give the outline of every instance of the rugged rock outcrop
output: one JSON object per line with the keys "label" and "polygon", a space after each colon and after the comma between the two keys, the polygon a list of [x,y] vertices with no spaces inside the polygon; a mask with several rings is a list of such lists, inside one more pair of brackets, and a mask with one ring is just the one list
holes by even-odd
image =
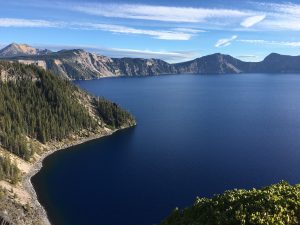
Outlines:
{"label": "rugged rock outcrop", "polygon": [[22,56],[10,57],[5,58],[11,61],[17,61],[26,64],[33,64],[49,70],[65,78],[78,80],[83,79],[93,79],[102,77],[121,76],[123,75],[128,76],[142,76],[166,74],[173,74],[177,72],[174,67],[174,66],[164,61],[157,59],[124,58],[111,58],[104,56],[93,54],[80,49],[76,49],[74,50],[64,50],[43,55]]}
{"label": "rugged rock outcrop", "polygon": [[137,76],[145,76],[158,75],[171,74],[175,74],[178,72],[177,71],[173,65],[159,59],[151,59],[131,58],[112,58],[114,66],[116,72],[118,72],[118,75]]}

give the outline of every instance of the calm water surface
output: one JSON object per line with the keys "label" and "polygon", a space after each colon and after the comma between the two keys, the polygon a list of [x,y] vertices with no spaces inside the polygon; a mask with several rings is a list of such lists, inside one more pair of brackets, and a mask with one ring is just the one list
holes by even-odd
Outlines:
{"label": "calm water surface", "polygon": [[220,193],[227,189],[261,187],[284,179],[292,183],[300,182],[300,75],[276,75],[250,74],[246,75],[205,76],[189,75],[137,78],[116,78],[76,82],[76,84],[94,94],[103,96],[116,102],[134,114],[138,123],[137,127],[119,132],[109,137],[83,144],[67,150],[57,152],[45,159],[43,169],[32,179],[40,201],[47,211],[53,225],[83,225],[87,224],[112,225],[151,225],[159,222],[175,207],[184,207],[192,204],[196,196],[211,196],[215,193]]}

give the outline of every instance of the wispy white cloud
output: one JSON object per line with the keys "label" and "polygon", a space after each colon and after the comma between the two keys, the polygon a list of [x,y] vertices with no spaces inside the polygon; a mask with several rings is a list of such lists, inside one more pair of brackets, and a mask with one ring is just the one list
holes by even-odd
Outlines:
{"label": "wispy white cloud", "polygon": [[255,62],[259,61],[263,59],[264,58],[259,55],[238,55],[234,57],[237,58],[243,61],[251,62]]}
{"label": "wispy white cloud", "polygon": [[[283,30],[300,31],[300,4],[284,3],[260,3],[254,2],[245,6],[252,6],[238,9],[232,5],[228,8],[179,7],[169,6],[139,4],[107,3],[71,3],[58,1],[50,4],[41,4],[37,2],[37,7],[56,7],[61,10],[71,10],[77,12],[111,18],[112,21],[119,21],[112,18],[125,18],[121,21],[122,26],[114,24],[106,27],[100,25],[97,29],[107,30],[116,33],[121,33],[147,35],[153,38],[168,40],[188,40],[203,30],[222,30],[243,31],[247,30],[256,31],[279,31]],[[60,21],[35,20],[6,18],[0,18],[0,27],[66,27],[71,25]],[[153,21],[158,21],[165,22],[158,25],[161,29],[153,28]],[[70,28],[77,28],[73,24]],[[138,28],[136,24],[141,24]],[[192,26],[197,28],[189,28]]]}
{"label": "wispy white cloud", "polygon": [[244,39],[246,40],[239,40],[237,41],[246,43],[255,44],[264,44],[268,42],[269,41],[258,39],[251,39],[253,40],[249,39],[248,40]]}
{"label": "wispy white cloud", "polygon": [[269,31],[267,30],[276,31],[300,31],[300,17],[295,16],[297,15],[284,14],[278,15],[280,14],[275,14],[275,17],[273,14],[273,17],[261,23],[261,30],[262,30]]}
{"label": "wispy white cloud", "polygon": [[247,12],[239,10],[231,9],[212,9],[204,8],[182,7],[165,6],[153,5],[131,4],[107,4],[99,3],[97,4],[84,4],[76,5],[72,7],[73,10],[89,14],[102,16],[107,17],[127,18],[131,19],[154,20],[158,21],[179,22],[187,22],[191,23],[202,22],[209,18],[231,18],[229,17],[239,18],[252,15]]}
{"label": "wispy white cloud", "polygon": [[242,21],[240,25],[247,28],[251,27],[258,23],[262,21],[266,18],[266,15],[256,15],[258,16],[253,16],[249,17]]}
{"label": "wispy white cloud", "polygon": [[78,29],[99,30],[122,34],[127,34],[146,35],[156,39],[167,40],[189,40],[198,33],[205,31],[201,30],[184,28],[179,28],[162,30],[140,29],[135,28],[131,27],[111,24],[89,23],[66,22],[58,21],[36,20],[23,19],[15,18],[0,18],[0,27],[28,27],[41,28],[46,27],[57,28]]}
{"label": "wispy white cloud", "polygon": [[272,45],[285,46],[296,47],[300,47],[300,41],[293,42],[289,41],[274,41],[258,39],[257,40],[253,40],[249,39],[251,40],[237,40],[240,42],[252,44],[262,44],[266,45],[264,44]]}
{"label": "wispy white cloud", "polygon": [[296,15],[300,16],[300,5],[288,2],[286,3],[262,3],[261,5],[270,10],[279,12],[287,14]]}
{"label": "wispy white cloud", "polygon": [[196,33],[203,32],[202,30],[188,29],[184,29],[180,28],[172,30],[158,30],[138,29],[134,28],[125,26],[114,25],[108,24],[98,24],[86,23],[84,24],[78,24],[81,28],[94,29],[95,29],[117,33],[133,34],[146,35],[150,36],[157,39],[168,40],[188,40],[192,38]]}
{"label": "wispy white cloud", "polygon": [[[254,1],[250,4],[246,4],[244,8],[234,8],[234,5],[228,6],[228,9],[223,7],[219,8],[187,7],[180,7],[156,5],[111,3],[80,3],[69,5],[65,8],[71,10],[87,14],[101,16],[101,17],[118,18],[137,20],[143,20],[146,27],[147,21],[151,21],[172,22],[168,25],[181,23],[182,24],[186,23],[201,24],[201,27],[206,30],[238,30],[243,31],[247,30],[256,31],[279,31],[283,30],[300,31],[300,4],[288,3],[272,3],[267,1],[263,2]],[[249,28],[255,27],[255,29],[251,29]]]}
{"label": "wispy white cloud", "polygon": [[255,55],[239,55],[235,57],[239,58],[257,58],[257,56]]}
{"label": "wispy white cloud", "polygon": [[180,62],[189,60],[194,59],[197,55],[197,53],[192,51],[170,51],[172,52],[164,51],[159,51],[141,50],[127,49],[112,48],[108,49],[102,49],[102,52],[112,57],[129,57],[150,58],[158,58],[166,61],[171,63],[176,62]]}
{"label": "wispy white cloud", "polygon": [[255,4],[260,10],[265,12],[266,14],[266,18],[262,21],[259,23],[260,30],[269,31],[280,31],[284,30],[295,31],[300,31],[300,5],[298,4],[286,3],[255,3]]}
{"label": "wispy white cloud", "polygon": [[182,32],[185,32],[193,34],[199,33],[203,33],[208,31],[198,29],[188,28],[175,28],[171,30]]}
{"label": "wispy white cloud", "polygon": [[230,38],[225,39],[221,39],[216,42],[215,47],[224,47],[229,46],[232,42],[233,41],[238,38],[237,37],[235,34],[234,36],[233,36]]}
{"label": "wispy white cloud", "polygon": [[60,27],[64,25],[64,23],[62,22],[53,22],[45,20],[31,20],[27,19],[9,18],[0,18],[0,27],[49,27]]}
{"label": "wispy white cloud", "polygon": [[244,30],[255,26],[255,30],[280,30],[285,29],[300,30],[300,5],[292,4],[255,3],[253,7],[236,9],[232,8],[212,8],[190,7],[180,7],[156,5],[134,4],[89,3],[89,4],[76,4],[69,7],[72,10],[84,13],[103,17],[120,18],[149,21],[150,20],[165,22],[182,23],[195,23],[200,24],[204,29],[221,30],[219,29],[230,30],[234,30],[242,28]]}
{"label": "wispy white cloud", "polygon": [[[158,5],[136,4],[112,3],[79,3],[81,2],[72,3],[58,0],[53,3],[36,1],[22,1],[23,5],[33,4],[36,7],[53,8],[63,10],[70,10],[91,15],[96,15],[101,17],[116,18],[123,18],[128,20],[122,20],[123,26],[135,27],[139,20],[143,20],[143,30],[147,30],[146,28],[151,21],[161,21],[171,31],[174,26],[179,26],[183,29],[192,29],[187,26],[187,23],[195,24],[202,29],[209,30],[239,30],[243,31],[255,26],[255,31],[291,30],[300,31],[300,4],[285,3],[281,4],[268,2],[262,3],[255,2],[251,4],[247,4],[245,8],[234,8],[234,4],[226,8],[180,7]],[[56,23],[50,23],[44,20],[20,20],[18,21],[1,21],[5,24],[11,24],[10,26],[31,26],[33,27],[42,26],[55,27],[60,25]],[[161,39],[172,39],[173,34],[169,35],[158,35],[151,35],[155,38],[161,36]],[[173,30],[176,32],[188,33],[192,35],[193,31]],[[186,35],[182,39],[189,39]],[[138,33],[137,30],[132,32]],[[143,33],[150,33],[146,31]]]}
{"label": "wispy white cloud", "polygon": [[34,47],[42,49],[49,49],[54,51],[58,51],[64,49],[83,49],[90,52],[97,54],[115,58],[127,57],[142,58],[156,58],[164,60],[171,63],[185,61],[193,59],[200,56],[198,52],[192,51],[164,51],[166,50],[153,51],[146,49],[132,49],[114,48],[110,48],[98,46],[88,45],[56,45],[38,44],[34,45]]}

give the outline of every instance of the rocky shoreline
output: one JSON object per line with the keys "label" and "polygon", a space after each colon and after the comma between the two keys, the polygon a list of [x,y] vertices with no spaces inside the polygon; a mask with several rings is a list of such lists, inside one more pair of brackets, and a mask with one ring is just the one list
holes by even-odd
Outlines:
{"label": "rocky shoreline", "polygon": [[79,145],[87,142],[93,140],[108,136],[118,131],[135,126],[136,122],[134,122],[113,130],[105,127],[99,130],[95,133],[85,132],[84,135],[72,136],[60,142],[51,142],[44,145],[44,152],[35,156],[35,162],[27,163],[27,170],[24,172],[20,182],[16,185],[12,185],[8,182],[0,183],[0,192],[5,193],[3,199],[3,195],[0,203],[0,218],[9,225],[51,225],[46,211],[38,200],[37,194],[30,179],[38,173],[43,166],[43,159],[57,151],[67,149],[73,146]]}
{"label": "rocky shoreline", "polygon": [[119,130],[127,128],[128,127],[124,127],[124,128],[113,130],[105,129],[105,133],[95,134],[86,138],[81,138],[77,140],[58,146],[53,146],[52,150],[48,151],[41,155],[39,159],[35,162],[28,173],[23,177],[22,181],[22,185],[24,189],[31,197],[32,201],[31,200],[31,205],[38,214],[40,218],[38,219],[41,221],[42,225],[51,225],[51,224],[48,218],[47,213],[43,206],[42,206],[38,200],[36,192],[31,182],[31,178],[37,173],[39,172],[43,165],[43,160],[48,156],[52,154],[57,151],[61,150],[66,149],[73,146],[79,145],[86,142],[93,140],[98,139],[102,137],[110,135],[114,133]]}

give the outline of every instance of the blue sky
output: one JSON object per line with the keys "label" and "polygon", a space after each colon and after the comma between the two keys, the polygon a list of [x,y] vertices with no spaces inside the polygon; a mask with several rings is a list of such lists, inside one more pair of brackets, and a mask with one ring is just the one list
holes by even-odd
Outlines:
{"label": "blue sky", "polygon": [[75,48],[81,48],[104,55],[115,57],[122,57],[127,56],[131,57],[160,58],[170,62],[186,61],[201,56],[218,52],[231,55],[246,61],[259,61],[272,52],[294,55],[300,55],[300,4],[295,1],[284,1],[276,0],[272,1],[222,0],[187,0],[183,1],[175,0],[170,1],[164,0],[138,0],[130,1],[121,0],[117,1],[75,0],[20,0],[8,1],[0,0],[0,46],[4,46],[12,42],[25,43],[37,47],[55,50]]}

